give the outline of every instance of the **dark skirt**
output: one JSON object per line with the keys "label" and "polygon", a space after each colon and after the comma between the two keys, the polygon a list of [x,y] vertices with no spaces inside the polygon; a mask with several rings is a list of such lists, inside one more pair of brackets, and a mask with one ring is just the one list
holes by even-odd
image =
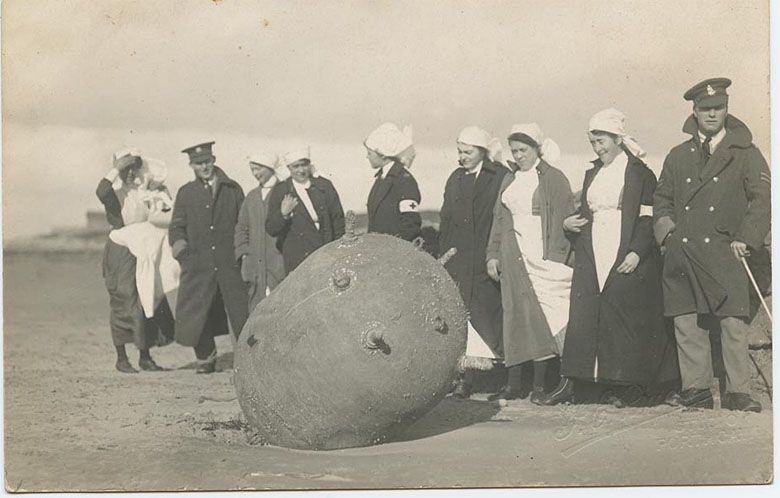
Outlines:
{"label": "dark skirt", "polygon": [[[634,272],[627,274],[615,274],[608,280],[606,288],[599,292],[595,269],[589,258],[578,256],[573,277],[569,319],[562,362],[562,375],[587,381],[596,381],[600,383],[651,386],[679,379],[676,345],[672,325],[663,315],[658,255],[653,252],[641,261]],[[585,253],[576,245],[579,254]]]}
{"label": "dark skirt", "polygon": [[103,277],[109,296],[110,315],[109,321],[113,343],[117,346],[133,343],[139,350],[148,349],[154,346],[170,343],[173,336],[173,317],[166,299],[158,305],[154,317],[146,318],[141,305],[136,285],[136,259],[126,247],[117,244],[109,239],[105,245],[102,264]]}

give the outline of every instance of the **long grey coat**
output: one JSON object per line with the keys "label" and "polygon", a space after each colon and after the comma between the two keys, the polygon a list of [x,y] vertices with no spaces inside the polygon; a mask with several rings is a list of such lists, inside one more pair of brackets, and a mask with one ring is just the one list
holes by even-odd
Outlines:
{"label": "long grey coat", "polygon": [[[503,310],[503,341],[505,364],[511,366],[560,352],[533,289],[518,246],[511,213],[501,200],[500,194],[496,201],[491,232],[485,260],[498,259],[500,266],[501,299]],[[568,180],[561,171],[541,161],[537,168],[540,183],[533,198],[538,198],[543,241],[543,259],[566,264],[572,259],[570,244],[563,231],[563,220],[575,211],[574,200]],[[513,175],[506,175],[501,186],[501,194],[516,179]]]}
{"label": "long grey coat", "polygon": [[268,209],[268,197],[264,200],[262,196],[262,187],[259,186],[248,193],[240,210],[235,229],[234,243],[236,260],[240,260],[244,256],[242,276],[248,285],[249,309],[250,313],[265,296],[266,287],[273,290],[285,276],[283,256],[276,247],[276,239],[268,234],[265,229],[265,225]]}
{"label": "long grey coat", "polygon": [[[215,191],[196,178],[179,189],[175,200],[169,232],[169,239],[171,246],[179,240],[187,241],[187,249],[176,257],[181,265],[181,274],[175,321],[175,339],[181,345],[194,347],[207,326],[214,335],[223,335],[228,332],[225,312],[235,335],[239,335],[248,315],[248,299],[245,285],[241,278],[239,265],[234,256],[233,240],[238,214],[244,198],[240,185],[231,179],[220,168],[215,168],[217,181]],[[219,292],[225,308],[213,304]]]}

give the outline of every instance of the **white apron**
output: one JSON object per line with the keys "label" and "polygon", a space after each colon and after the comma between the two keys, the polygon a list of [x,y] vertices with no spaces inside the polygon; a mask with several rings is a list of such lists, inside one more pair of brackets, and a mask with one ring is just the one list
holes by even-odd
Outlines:
{"label": "white apron", "polygon": [[543,238],[540,212],[534,212],[533,205],[534,194],[538,195],[538,174],[535,167],[528,171],[515,173],[515,179],[502,195],[502,201],[511,212],[517,241],[531,284],[549,327],[558,345],[559,352],[563,352],[563,341],[569,314],[569,302],[573,269],[561,263],[543,259]]}
{"label": "white apron", "polygon": [[628,158],[625,153],[621,153],[612,163],[601,168],[589,187],[587,197],[588,204],[593,214],[592,241],[599,287],[602,291],[609,274],[616,261],[618,249],[620,244],[622,218],[620,209],[626,168],[628,163]]}

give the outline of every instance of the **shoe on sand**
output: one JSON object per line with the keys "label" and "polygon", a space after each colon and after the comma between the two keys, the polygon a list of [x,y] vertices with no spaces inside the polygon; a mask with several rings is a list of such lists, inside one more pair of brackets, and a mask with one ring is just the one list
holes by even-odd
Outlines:
{"label": "shoe on sand", "polygon": [[762,409],[762,405],[758,402],[752,399],[749,394],[743,393],[725,393],[724,397],[722,400],[722,407],[730,410],[751,412],[760,413]]}
{"label": "shoe on sand", "polygon": [[116,369],[123,373],[128,373],[133,374],[138,372],[130,363],[128,359],[120,360],[122,359],[116,361]]}
{"label": "shoe on sand", "polygon": [[210,362],[203,363],[197,366],[195,373],[198,374],[210,374],[216,372],[216,364],[215,360]]}
{"label": "shoe on sand", "polygon": [[146,371],[164,371],[165,369],[156,364],[153,359],[139,359],[139,365],[140,369]]}
{"label": "shoe on sand", "polygon": [[452,397],[459,399],[466,399],[470,397],[471,391],[470,387],[462,380],[458,380],[452,392]]}
{"label": "shoe on sand", "polygon": [[552,406],[573,401],[574,397],[574,384],[572,380],[564,377],[560,381],[558,386],[548,395],[540,399],[538,404],[545,406]]}
{"label": "shoe on sand", "polygon": [[490,395],[487,399],[489,401],[496,401],[505,400],[505,401],[523,398],[523,393],[519,390],[512,388],[506,385],[503,389],[496,393]]}
{"label": "shoe on sand", "polygon": [[710,409],[714,408],[714,403],[710,389],[705,389],[689,388],[679,393],[675,392],[671,393],[665,400],[665,404],[672,406],[679,406]]}
{"label": "shoe on sand", "polygon": [[534,404],[542,406],[546,395],[543,388],[534,388],[530,396],[530,402]]}

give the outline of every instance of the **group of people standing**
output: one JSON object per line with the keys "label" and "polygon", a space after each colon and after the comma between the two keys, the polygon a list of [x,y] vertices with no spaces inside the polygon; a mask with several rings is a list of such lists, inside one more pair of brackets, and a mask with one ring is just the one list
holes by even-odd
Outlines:
{"label": "group of people standing", "polygon": [[[693,86],[683,97],[694,104],[682,130],[693,136],[668,154],[659,181],[643,161],[646,152],[626,131],[625,116],[613,108],[596,113],[589,122],[586,134],[597,157],[587,171],[577,200],[565,176],[553,166],[560,151],[535,122],[513,126],[507,139],[514,161],[509,161],[511,171],[494,161],[495,140],[484,130],[466,127],[457,139],[461,167],[448,179],[441,214],[441,249],[458,248],[448,267],[470,312],[469,344],[479,342],[488,357],[502,360],[508,372],[506,385],[490,400],[513,399],[527,395],[521,387],[523,365],[533,361],[534,380],[529,400],[540,405],[552,405],[573,400],[576,386],[602,388],[605,400],[621,406],[637,400],[636,394],[660,386],[672,386],[664,400],[673,406],[713,407],[710,331],[720,332],[726,381],[721,405],[733,410],[760,411],[762,406],[750,397],[747,328],[749,289],[744,258],[762,247],[770,226],[770,179],[768,167],[746,126],[728,112],[727,78],[713,78]],[[549,393],[544,388],[548,364],[560,357],[560,383]],[[454,396],[468,397],[472,388],[468,369],[455,385]]]}
{"label": "group of people standing", "polygon": [[[683,129],[693,138],[669,152],[659,182],[643,161],[644,150],[626,131],[625,116],[614,108],[601,111],[591,118],[586,134],[597,157],[587,171],[579,198],[575,197],[566,176],[554,166],[561,152],[536,123],[514,125],[506,139],[514,161],[499,162],[500,143],[479,127],[464,128],[457,139],[459,166],[445,183],[438,242],[440,253],[456,248],[446,267],[458,287],[469,313],[469,352],[477,342],[492,360],[502,360],[508,371],[507,385],[489,399],[514,399],[524,395],[520,386],[523,364],[533,362],[532,402],[546,406],[573,399],[576,383],[595,383],[621,389],[683,382],[667,399],[670,404],[712,407],[709,324],[717,324],[721,330],[727,385],[724,407],[760,412],[761,406],[749,396],[749,365],[745,321],[748,314],[748,284],[740,260],[761,246],[769,228],[769,169],[745,125],[728,113],[727,79],[704,80],[684,95],[694,108]],[[160,204],[168,215],[155,223],[153,243],[142,244],[148,254],[115,240],[114,232],[151,218],[150,191],[168,195],[161,183],[148,180],[146,161],[131,151],[116,155],[112,169],[97,188],[113,230],[105,249],[104,274],[111,301],[111,322],[119,371],[132,372],[123,344],[135,341],[141,352],[141,369],[159,369],[149,355],[150,333],[194,348],[200,374],[215,372],[215,336],[231,331],[237,337],[252,309],[290,272],[321,246],[345,234],[344,212],[333,183],[316,175],[307,146],[278,157],[269,154],[251,157],[249,165],[260,185],[244,198],[242,188],[214,164],[213,141],[185,149],[196,178],[180,188],[175,200]],[[410,169],[416,154],[410,131],[387,122],[372,132],[364,141],[369,165],[377,171],[367,202],[368,231],[393,235],[411,241],[421,236],[420,192]],[[141,307],[142,286],[150,258],[159,264],[152,293],[155,307]],[[543,383],[552,361],[560,361],[560,384],[547,393]],[[452,394],[467,398],[471,389],[468,370],[459,380]],[[171,296],[165,283],[180,268],[178,295]],[[279,167],[287,167],[291,177],[279,180]],[[165,264],[167,253],[178,262],[178,269]]]}
{"label": "group of people standing", "polygon": [[[317,175],[306,146],[280,156],[264,153],[250,157],[249,166],[259,185],[245,197],[242,188],[217,166],[212,141],[184,149],[195,178],[181,187],[173,201],[164,185],[167,171],[162,163],[142,157],[137,150],[125,149],[116,153],[111,170],[100,181],[96,192],[104,207],[111,229],[104,253],[103,273],[110,300],[110,325],[117,352],[116,370],[126,373],[137,373],[126,355],[125,344],[134,343],[140,351],[139,368],[151,371],[164,370],[151,359],[150,347],[175,342],[194,348],[197,364],[196,373],[214,373],[217,355],[215,337],[231,332],[237,338],[252,309],[315,250],[345,234],[345,216],[338,193],[330,181]],[[408,168],[415,156],[410,129],[401,130],[387,123],[373,132],[365,141],[369,164],[378,171],[367,202],[369,231],[396,235],[410,241],[419,236],[422,225],[419,213],[420,192]],[[289,178],[280,180],[282,167],[288,168]],[[156,201],[161,195],[167,200],[163,205]],[[147,300],[156,304],[144,307]]]}

